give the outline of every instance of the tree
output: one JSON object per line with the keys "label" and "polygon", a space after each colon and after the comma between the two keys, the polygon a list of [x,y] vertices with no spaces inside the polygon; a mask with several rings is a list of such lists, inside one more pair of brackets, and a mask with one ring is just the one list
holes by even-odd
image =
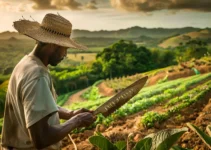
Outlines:
{"label": "tree", "polygon": [[[149,69],[148,65],[150,62],[151,53],[147,48],[143,47],[139,47],[131,41],[127,41],[121,40],[119,42],[115,43],[110,47],[106,48],[100,53],[96,56],[97,60],[93,65],[93,70],[98,71],[99,73],[99,69],[103,69],[100,71],[105,75],[104,78],[109,77],[111,78],[120,76],[125,75],[130,75],[139,72],[147,71]],[[101,66],[102,68],[99,67]]]}
{"label": "tree", "polygon": [[199,40],[192,40],[186,43],[186,45],[187,47],[185,52],[185,56],[186,60],[188,60],[192,58],[196,58],[198,59],[202,57],[206,54],[208,50],[207,47],[207,43],[203,41]]}

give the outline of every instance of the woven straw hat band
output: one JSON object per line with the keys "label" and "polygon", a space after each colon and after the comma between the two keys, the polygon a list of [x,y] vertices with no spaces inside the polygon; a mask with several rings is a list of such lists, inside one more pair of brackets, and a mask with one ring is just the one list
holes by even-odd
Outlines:
{"label": "woven straw hat band", "polygon": [[51,33],[67,37],[70,37],[72,29],[72,24],[66,19],[59,15],[51,14],[47,14],[44,18],[41,24],[41,28]]}

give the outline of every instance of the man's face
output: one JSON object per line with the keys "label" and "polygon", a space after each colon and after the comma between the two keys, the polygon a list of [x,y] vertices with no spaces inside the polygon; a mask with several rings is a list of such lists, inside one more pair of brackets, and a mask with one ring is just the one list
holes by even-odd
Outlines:
{"label": "man's face", "polygon": [[67,54],[67,50],[68,48],[55,45],[53,46],[54,50],[51,54],[49,58],[49,63],[51,66],[55,66],[59,63],[65,58]]}

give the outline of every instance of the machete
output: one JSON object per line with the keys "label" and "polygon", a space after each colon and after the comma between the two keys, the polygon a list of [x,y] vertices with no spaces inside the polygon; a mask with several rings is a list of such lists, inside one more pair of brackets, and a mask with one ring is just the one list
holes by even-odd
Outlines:
{"label": "machete", "polygon": [[136,81],[118,93],[103,104],[96,109],[93,113],[94,113],[94,115],[101,113],[106,117],[112,113],[116,110],[123,105],[138,93],[142,88],[145,84],[148,78],[148,76],[146,76]]}

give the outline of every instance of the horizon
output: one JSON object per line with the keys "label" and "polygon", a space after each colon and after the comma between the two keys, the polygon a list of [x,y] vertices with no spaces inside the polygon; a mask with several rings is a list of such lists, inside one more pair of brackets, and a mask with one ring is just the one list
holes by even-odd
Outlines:
{"label": "horizon", "polygon": [[[201,30],[206,29],[211,29],[211,27],[203,27],[205,28],[195,27],[189,26],[177,28],[170,28],[156,27],[151,28],[149,27],[150,28],[146,27],[136,26],[132,26],[127,28],[122,28],[115,30],[105,30],[103,29],[99,30],[95,30],[91,31],[93,30],[81,29],[72,29],[74,30],[87,31],[92,32],[96,32],[105,31],[109,32],[123,30],[128,30],[126,29],[137,27],[145,29],[175,29],[190,28],[194,28],[203,29]],[[0,31],[0,34],[7,32],[14,33],[18,33],[18,31],[14,30],[10,31],[12,30],[7,30],[3,31]]]}
{"label": "horizon", "polygon": [[22,18],[22,16],[27,19],[31,20],[35,20],[40,23],[45,15],[45,14],[50,13],[59,14],[69,20],[73,25],[73,30],[78,30],[99,31],[113,31],[130,28],[136,26],[143,28],[170,28],[168,29],[177,28],[183,28],[187,27],[200,28],[211,28],[211,1],[203,0],[199,1],[195,0],[194,1],[186,0],[181,1],[177,0],[172,1],[166,0],[158,2],[153,1],[133,0],[129,1],[125,0],[69,0],[64,1],[54,0],[48,0],[44,1],[38,0],[22,0],[18,1],[14,0],[0,0],[0,6],[1,20],[2,24],[0,24],[0,32],[9,31],[11,32],[16,31],[12,26],[13,22]]}

